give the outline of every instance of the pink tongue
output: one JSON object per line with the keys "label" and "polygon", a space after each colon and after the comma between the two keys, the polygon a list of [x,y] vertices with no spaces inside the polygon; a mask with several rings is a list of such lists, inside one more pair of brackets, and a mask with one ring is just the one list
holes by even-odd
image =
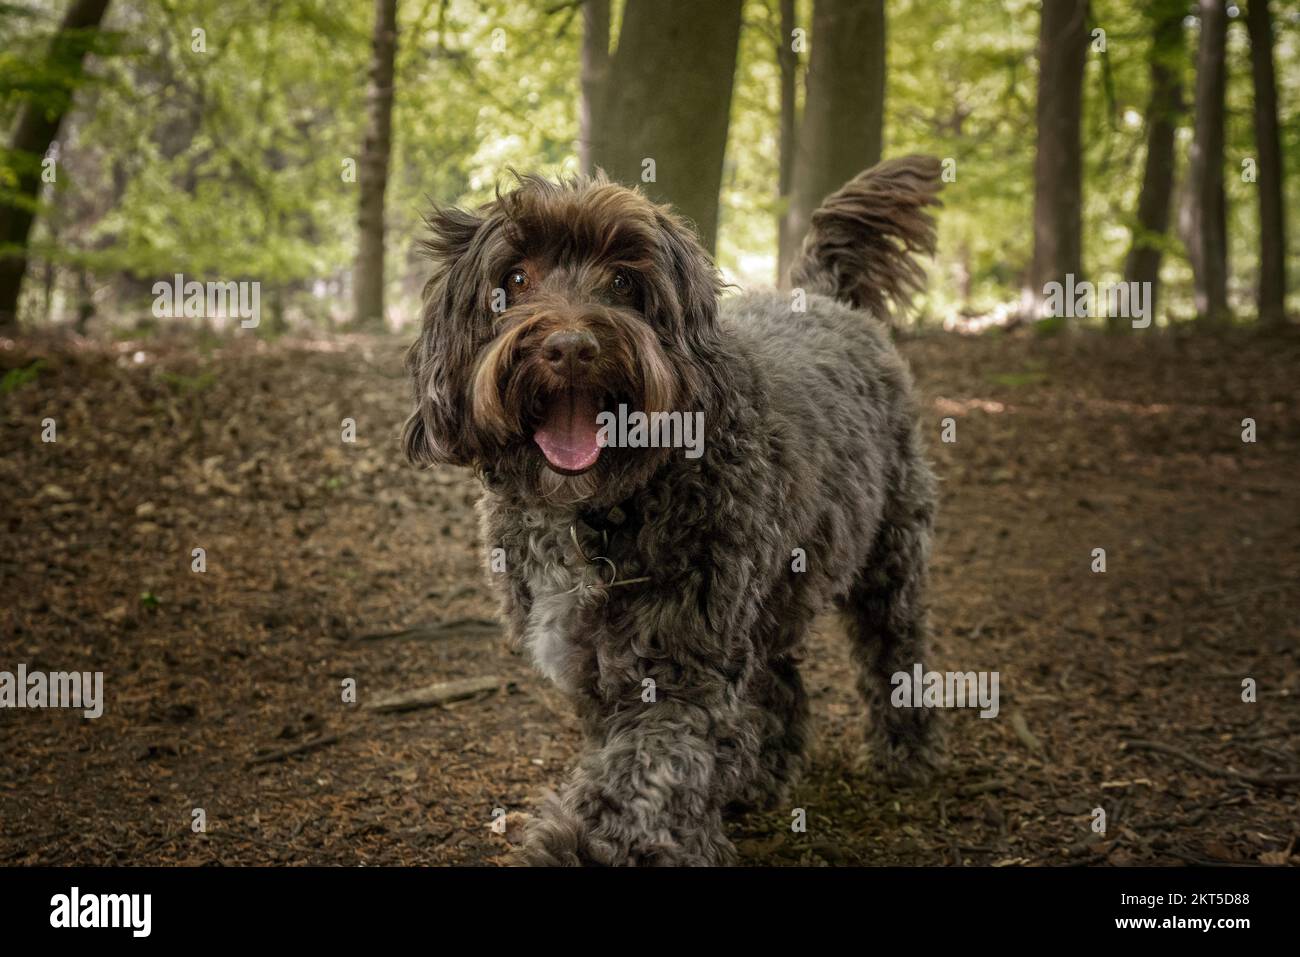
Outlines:
{"label": "pink tongue", "polygon": [[557,396],[548,412],[545,422],[535,430],[534,439],[550,464],[560,470],[574,472],[585,470],[595,463],[600,453],[597,420],[598,411],[593,395],[583,392],[571,391],[565,395]]}

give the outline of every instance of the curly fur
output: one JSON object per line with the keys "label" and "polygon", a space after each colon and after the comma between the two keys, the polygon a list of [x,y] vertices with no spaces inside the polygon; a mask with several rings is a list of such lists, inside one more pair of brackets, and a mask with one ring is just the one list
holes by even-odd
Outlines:
{"label": "curly fur", "polygon": [[[933,224],[923,211],[937,190],[937,163],[909,156],[862,174],[817,214],[794,276],[812,289],[805,312],[792,312],[788,296],[759,292],[720,300],[717,271],[683,222],[637,193],[599,178],[556,183],[530,176],[478,212],[439,210],[431,218],[434,273],[427,287],[423,332],[408,356],[417,406],[404,432],[408,455],[417,463],[472,464],[484,479],[480,513],[485,550],[504,549],[507,572],[494,576],[512,635],[526,646],[541,671],[572,696],[584,725],[586,749],[560,790],[542,803],[526,836],[524,859],[537,864],[719,864],[735,859],[723,825],[725,811],[780,802],[804,765],[809,709],[797,666],[814,615],[831,606],[844,611],[876,758],[904,776],[927,770],[936,762],[931,712],[889,707],[889,675],[925,658],[924,585],[935,504],[934,480],[924,459],[909,373],[876,315],[920,281],[912,253],[933,250]],[[551,471],[529,437],[542,404],[559,385],[538,367],[536,343],[548,330],[566,324],[599,330],[612,361],[591,373],[604,393],[645,409],[670,398],[683,410],[704,412],[704,455],[688,459],[680,449],[604,449],[592,471],[572,477]],[[488,304],[505,271],[522,262],[538,278],[534,295],[494,314]],[[600,285],[615,267],[637,275],[635,295],[616,301]],[[621,579],[649,578],[628,587],[608,587],[609,568],[586,561],[593,554],[609,558]],[[616,505],[628,515],[624,523],[602,533],[600,516]],[[807,553],[807,571],[791,570],[794,549]]]}

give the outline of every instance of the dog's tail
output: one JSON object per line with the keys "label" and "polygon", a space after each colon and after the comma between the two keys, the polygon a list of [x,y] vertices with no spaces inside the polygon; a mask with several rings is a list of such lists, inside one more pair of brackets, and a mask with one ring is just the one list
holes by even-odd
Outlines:
{"label": "dog's tail", "polygon": [[934,157],[911,155],[876,164],[827,197],[812,215],[809,230],[790,272],[792,286],[831,296],[871,312],[880,319],[888,322],[894,309],[904,309],[913,294],[923,287],[926,276],[915,254],[934,254],[936,239],[935,222],[925,207],[941,205],[936,195],[940,188],[941,163]]}

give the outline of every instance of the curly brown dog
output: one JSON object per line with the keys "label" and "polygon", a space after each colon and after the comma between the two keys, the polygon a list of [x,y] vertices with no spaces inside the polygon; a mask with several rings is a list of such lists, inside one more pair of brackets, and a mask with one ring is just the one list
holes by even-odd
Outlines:
{"label": "curly brown dog", "polygon": [[[584,723],[586,749],[560,791],[545,801],[529,828],[523,855],[534,864],[725,864],[735,856],[722,824],[725,810],[777,802],[804,763],[809,708],[796,663],[814,615],[833,605],[845,611],[876,758],[895,773],[924,773],[936,762],[932,712],[890,707],[890,675],[924,660],[924,590],[936,488],[923,454],[909,374],[881,321],[924,281],[914,255],[933,252],[938,161],[911,156],[879,165],[846,185],[819,208],[792,274],[793,294],[757,293],[720,299],[720,275],[686,224],[637,192],[597,177],[557,183],[530,176],[476,212],[440,208],[430,217],[433,275],[426,287],[422,334],[407,357],[417,404],[403,435],[412,462],[470,465],[482,476],[482,537],[512,635],[526,646],[540,671],[571,695]],[[610,426],[640,415],[640,431]]]}

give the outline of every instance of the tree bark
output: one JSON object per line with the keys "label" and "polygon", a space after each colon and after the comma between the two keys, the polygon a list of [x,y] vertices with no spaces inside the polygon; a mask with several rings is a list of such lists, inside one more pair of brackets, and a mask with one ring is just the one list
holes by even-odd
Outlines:
{"label": "tree bark", "polygon": [[1285,177],[1278,122],[1277,93],[1273,57],[1272,23],[1267,0],[1250,0],[1246,19],[1250,37],[1252,70],[1254,86],[1254,115],[1257,152],[1260,240],[1260,267],[1258,291],[1258,315],[1261,322],[1272,325],[1285,323],[1286,264],[1286,237],[1283,181]]}
{"label": "tree bark", "polygon": [[[1181,76],[1185,52],[1182,23],[1185,11],[1184,0],[1161,0],[1152,11],[1153,38],[1148,54],[1151,89],[1147,111],[1146,161],[1131,245],[1125,264],[1125,281],[1150,284],[1149,308],[1154,316],[1159,293],[1159,276],[1162,258],[1162,243],[1170,225],[1175,165],[1175,136],[1179,118],[1184,109]],[[1113,329],[1129,329],[1131,324],[1113,316],[1107,323]]]}
{"label": "tree bark", "polygon": [[67,98],[54,110],[47,103],[26,102],[19,109],[10,141],[10,149],[18,155],[21,168],[17,170],[16,191],[19,201],[14,205],[0,204],[0,330],[11,331],[16,328],[19,296],[28,264],[27,249],[41,185],[41,160],[57,137],[65,116],[71,107],[73,94],[84,73],[86,47],[85,32],[98,30],[110,0],[75,0],[68,9],[48,53],[46,65],[66,78]]}
{"label": "tree bark", "polygon": [[779,35],[776,50],[780,79],[780,108],[778,194],[779,202],[778,225],[778,257],[776,281],[780,285],[788,274],[792,251],[788,236],[789,220],[788,213],[793,177],[797,114],[796,87],[799,56],[794,47],[793,33],[796,28],[795,0],[779,0]]}
{"label": "tree bark", "polygon": [[792,262],[807,231],[812,214],[827,196],[863,170],[879,162],[882,154],[885,83],[885,23],[884,0],[815,0],[803,116],[795,145],[791,197],[784,234],[787,246],[778,259],[787,263]]}
{"label": "tree bark", "polygon": [[617,49],[611,61],[605,103],[594,119],[596,133],[592,140],[592,161],[617,181],[642,188],[654,201],[671,203],[694,224],[707,250],[715,249],[718,207],[740,26],[741,0],[627,0]]}
{"label": "tree bark", "polygon": [[1081,149],[1082,88],[1088,41],[1087,22],[1088,0],[1043,0],[1038,51],[1039,72],[1036,111],[1036,140],[1034,215],[1034,245],[1030,272],[1022,303],[1028,319],[1042,318],[1044,310],[1044,286],[1051,282],[1064,282],[1067,274],[1079,275],[1082,270],[1082,211]]}
{"label": "tree bark", "polygon": [[397,0],[376,0],[370,80],[367,98],[367,130],[359,165],[359,245],[353,277],[355,326],[365,328],[382,328],[384,324],[384,237],[385,227],[384,204],[391,149],[392,129],[391,121],[394,90],[394,65],[397,43]]}
{"label": "tree bark", "polygon": [[1223,175],[1224,153],[1224,99],[1226,79],[1226,39],[1227,17],[1224,0],[1199,0],[1200,36],[1197,60],[1195,126],[1190,162],[1189,255],[1193,267],[1195,304],[1200,321],[1209,326],[1228,322],[1227,277],[1226,205]]}
{"label": "tree bark", "polygon": [[75,327],[78,334],[85,334],[90,322],[96,315],[96,310],[93,297],[93,290],[88,269],[79,266],[76,276],[77,304],[77,315]]}
{"label": "tree bark", "polygon": [[581,55],[580,81],[582,93],[579,116],[579,166],[584,173],[591,173],[593,165],[592,141],[600,124],[597,117],[603,106],[607,88],[610,59],[609,50],[611,23],[610,0],[583,0],[583,20],[584,28]]}

